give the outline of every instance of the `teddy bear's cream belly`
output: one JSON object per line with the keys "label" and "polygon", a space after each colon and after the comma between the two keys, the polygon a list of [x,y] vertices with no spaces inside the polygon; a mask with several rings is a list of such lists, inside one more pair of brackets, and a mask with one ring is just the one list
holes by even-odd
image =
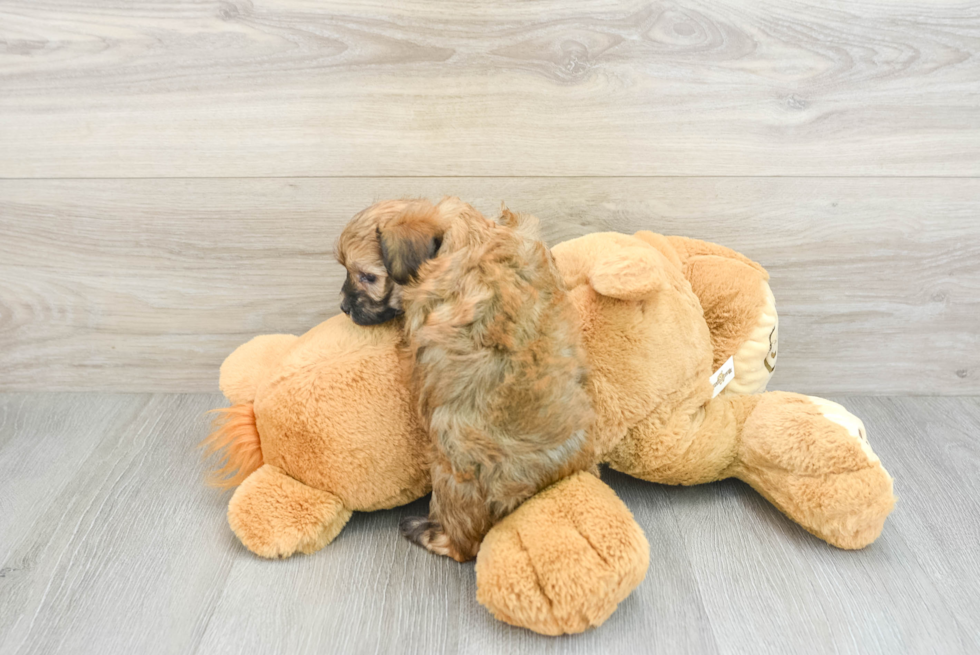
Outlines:
{"label": "teddy bear's cream belly", "polygon": [[764,391],[775,369],[778,346],[778,316],[775,306],[775,300],[768,282],[761,281],[763,302],[759,309],[755,327],[751,330],[733,355],[735,376],[722,393],[728,394],[749,394],[760,393]]}

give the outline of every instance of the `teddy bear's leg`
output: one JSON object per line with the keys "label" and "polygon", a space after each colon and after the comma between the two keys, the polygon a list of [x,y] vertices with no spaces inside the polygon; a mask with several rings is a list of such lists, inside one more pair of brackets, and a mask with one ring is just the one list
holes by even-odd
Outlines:
{"label": "teddy bear's leg", "polygon": [[789,393],[771,392],[758,397],[758,401],[742,428],[738,457],[726,474],[744,480],[768,499],[786,515],[816,536],[835,546],[845,549],[863,548],[876,539],[895,502],[892,480],[871,448],[862,422],[840,405],[823,399]]}
{"label": "teddy bear's leg", "polygon": [[677,236],[667,237],[642,230],[634,235],[659,250],[675,265],[680,268],[700,302],[711,337],[713,350],[713,370],[718,370],[731,356],[735,361],[735,377],[723,392],[727,394],[749,394],[764,391],[776,365],[778,332],[778,319],[774,298],[768,283],[769,276],[763,267],[731,249],[715,244]]}
{"label": "teddy bear's leg", "polygon": [[778,346],[778,315],[766,272],[739,260],[714,255],[693,257],[685,263],[684,273],[701,303],[711,337],[715,371],[730,357],[734,359],[734,378],[723,391],[727,394],[748,394],[763,392],[775,369]]}
{"label": "teddy bear's leg", "polygon": [[656,483],[694,485],[735,476],[748,483],[790,518],[829,544],[846,549],[863,548],[877,537],[895,501],[892,491],[892,480],[868,444],[862,422],[835,402],[789,393],[771,392],[759,395],[722,395],[698,407],[694,398],[666,418],[653,415],[635,425],[614,451],[607,455],[609,464],[617,470]]}
{"label": "teddy bear's leg", "polygon": [[592,474],[582,472],[558,482],[525,502],[518,509],[492,528],[483,541],[476,561],[477,599],[497,618],[507,623],[549,635],[581,632],[604,622],[645,576],[649,561],[649,546],[643,533],[626,507],[613,491]]}
{"label": "teddy bear's leg", "polygon": [[351,510],[345,508],[339,498],[330,493],[312,488],[287,475],[277,467],[265,464],[255,471],[237,488],[229,504],[228,518],[231,528],[246,547],[259,556],[270,558],[285,558],[297,552],[312,553],[327,545],[336,537],[352,515]]}
{"label": "teddy bear's leg", "polygon": [[740,428],[760,396],[720,396],[705,402],[704,398],[711,390],[707,387],[678,402],[671,412],[665,415],[654,412],[629,429],[626,435],[613,450],[606,455],[606,461],[614,469],[638,478],[662,484],[685,485],[701,484],[721,479],[737,458]]}
{"label": "teddy bear's leg", "polygon": [[279,363],[288,349],[294,345],[298,337],[284,334],[274,334],[257,336],[234,350],[221,364],[219,378],[219,387],[226,397],[234,404],[253,403],[257,386],[268,378],[270,370]]}

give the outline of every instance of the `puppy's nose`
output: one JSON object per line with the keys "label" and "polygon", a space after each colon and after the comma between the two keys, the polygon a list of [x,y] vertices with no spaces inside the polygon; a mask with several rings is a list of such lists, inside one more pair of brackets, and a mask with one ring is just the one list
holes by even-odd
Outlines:
{"label": "puppy's nose", "polygon": [[342,301],[340,307],[343,313],[349,315],[351,310],[350,300],[346,297]]}

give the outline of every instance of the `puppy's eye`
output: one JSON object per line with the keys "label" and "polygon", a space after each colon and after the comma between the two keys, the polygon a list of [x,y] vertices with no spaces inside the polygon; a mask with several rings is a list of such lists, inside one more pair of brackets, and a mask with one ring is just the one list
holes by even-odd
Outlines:
{"label": "puppy's eye", "polygon": [[377,279],[374,274],[366,273],[359,273],[359,279],[361,283],[368,284],[373,284]]}

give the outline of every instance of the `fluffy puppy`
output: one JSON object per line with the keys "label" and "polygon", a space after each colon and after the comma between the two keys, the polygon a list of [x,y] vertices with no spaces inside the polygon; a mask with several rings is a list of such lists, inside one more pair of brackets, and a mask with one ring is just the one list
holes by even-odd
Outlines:
{"label": "fluffy puppy", "polygon": [[493,525],[541,489],[577,471],[594,468],[591,434],[592,409],[585,389],[586,361],[578,340],[577,315],[566,296],[550,253],[537,237],[535,221],[504,211],[499,223],[484,218],[477,210],[453,197],[434,205],[417,199],[378,203],[355,216],[341,235],[337,247],[338,260],[348,269],[341,308],[359,325],[379,323],[402,314],[406,349],[413,357],[419,408],[431,438],[431,475],[433,490],[429,516],[403,519],[400,530],[409,539],[433,552],[464,562],[476,556],[483,537]]}

